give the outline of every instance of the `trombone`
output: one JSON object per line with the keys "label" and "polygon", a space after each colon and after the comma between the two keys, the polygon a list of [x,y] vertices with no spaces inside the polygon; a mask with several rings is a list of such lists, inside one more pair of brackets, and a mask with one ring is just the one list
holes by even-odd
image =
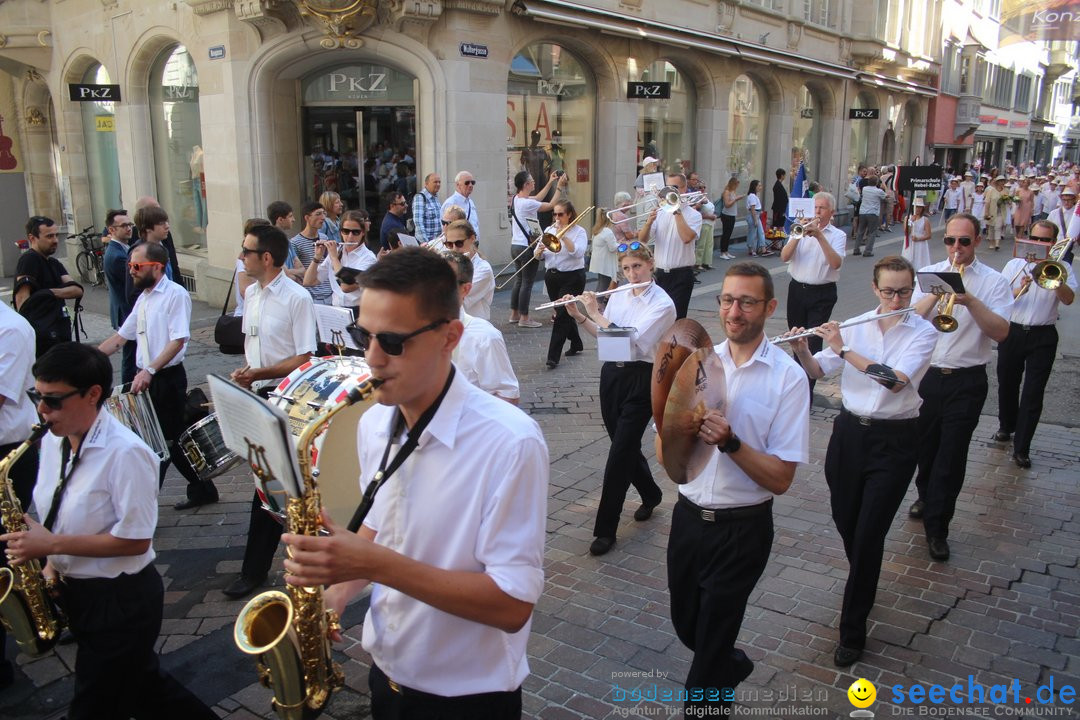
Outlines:
{"label": "trombone", "polygon": [[[953,315],[956,293],[945,293],[937,303],[938,313],[931,321],[933,325],[939,332],[948,333],[954,332],[959,328],[959,323]],[[962,279],[966,266],[962,265],[957,269]]]}
{"label": "trombone", "polygon": [[[707,199],[707,193],[703,191],[695,191],[680,194],[675,186],[666,186],[656,191],[654,195],[648,195],[637,202],[631,205],[611,210],[606,213],[609,220],[631,222],[637,221],[650,215],[655,208],[659,207],[661,212],[672,213],[684,204],[693,205]],[[627,217],[619,219],[612,216],[617,212],[628,213]]]}
{"label": "trombone", "polygon": [[[590,206],[577,215],[568,225],[554,233],[546,232],[539,236],[536,240],[529,244],[523,252],[518,254],[506,267],[499,271],[500,274],[510,267],[519,258],[531,249],[535,252],[536,243],[542,243],[547,250],[553,253],[559,253],[562,247],[562,238],[568,230],[575,226],[583,219],[586,214],[595,210],[595,206]],[[501,290],[515,278],[528,264],[527,262],[505,281],[495,288]]]}
{"label": "trombone", "polygon": [[1067,254],[1075,239],[1066,238],[1056,243],[1048,253],[1048,258],[1037,263],[1031,271],[1033,282],[1043,289],[1052,291],[1068,280],[1068,268],[1061,259]]}

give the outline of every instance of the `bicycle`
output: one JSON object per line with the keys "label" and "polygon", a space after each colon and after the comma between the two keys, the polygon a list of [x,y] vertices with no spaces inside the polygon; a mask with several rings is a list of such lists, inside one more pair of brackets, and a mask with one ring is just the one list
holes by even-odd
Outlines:
{"label": "bicycle", "polygon": [[104,263],[103,259],[104,253],[104,246],[101,240],[101,234],[94,231],[96,227],[92,225],[85,228],[74,237],[80,242],[82,248],[76,257],[76,266],[81,282],[95,286],[99,286],[105,283]]}

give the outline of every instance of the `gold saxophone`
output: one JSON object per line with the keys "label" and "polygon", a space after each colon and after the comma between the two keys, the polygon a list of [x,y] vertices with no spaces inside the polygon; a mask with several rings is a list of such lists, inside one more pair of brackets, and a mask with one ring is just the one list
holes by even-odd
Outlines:
{"label": "gold saxophone", "polygon": [[[250,600],[241,611],[234,625],[234,639],[240,650],[255,657],[260,682],[274,691],[273,708],[281,720],[309,720],[318,716],[328,703],[332,693],[344,685],[342,669],[332,659],[329,632],[339,628],[337,615],[325,608],[322,588],[286,585],[286,591],[267,591]],[[289,498],[285,507],[287,531],[292,534],[316,536],[320,529],[321,500],[316,481],[318,474],[311,461],[314,442],[338,412],[369,397],[380,382],[373,379],[359,385],[344,399],[306,425],[297,442],[298,465],[304,484],[302,497]]]}
{"label": "gold saxophone", "polygon": [[[65,623],[53,605],[39,560],[35,559],[12,567],[0,567],[0,621],[15,638],[22,652],[33,657],[43,654],[54,646]],[[9,476],[11,468],[25,452],[47,432],[51,423],[36,424],[32,429],[30,437],[0,461],[0,521],[8,533],[29,530],[24,518],[24,513]]]}

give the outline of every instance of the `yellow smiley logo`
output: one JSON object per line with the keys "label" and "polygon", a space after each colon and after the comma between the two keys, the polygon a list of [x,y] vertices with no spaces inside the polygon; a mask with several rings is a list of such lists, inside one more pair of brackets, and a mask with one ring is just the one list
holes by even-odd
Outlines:
{"label": "yellow smiley logo", "polygon": [[857,708],[866,708],[873,704],[876,698],[876,689],[872,683],[865,679],[860,678],[851,685],[848,690],[848,698],[852,705]]}

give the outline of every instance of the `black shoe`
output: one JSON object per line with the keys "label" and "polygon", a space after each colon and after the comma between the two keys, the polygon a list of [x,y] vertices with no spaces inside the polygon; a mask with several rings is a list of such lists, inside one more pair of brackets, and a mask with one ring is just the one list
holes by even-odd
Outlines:
{"label": "black shoe", "polygon": [[210,499],[195,499],[189,498],[182,501],[178,502],[173,506],[175,510],[180,511],[186,510],[197,507],[218,502],[218,498]]}
{"label": "black shoe", "polygon": [[570,349],[564,354],[568,357],[576,356],[583,353],[583,348],[576,349]]}
{"label": "black shoe", "polygon": [[643,521],[647,520],[652,516],[655,505],[650,506],[643,503],[634,513],[633,517],[635,521]]}
{"label": "black shoe", "polygon": [[546,365],[548,369],[553,369],[559,365],[558,361],[547,360]]}
{"label": "black shoe", "polygon": [[856,247],[853,252],[853,255],[857,256],[862,255],[862,250],[858,247]]}
{"label": "black shoe", "polygon": [[1013,459],[1017,467],[1024,469],[1030,468],[1032,464],[1030,458],[1027,454],[1015,453]]}
{"label": "black shoe", "polygon": [[865,257],[871,257],[873,256],[873,252],[867,251],[862,254],[864,258]]}
{"label": "black shoe", "polygon": [[1011,438],[1011,433],[1007,432],[1000,428],[997,432],[995,432],[992,438],[994,441],[1001,442],[1008,442]]}
{"label": "black shoe", "polygon": [[249,595],[261,586],[265,581],[267,577],[256,578],[241,574],[227,587],[221,592],[229,598],[238,599]]}
{"label": "black shoe", "polygon": [[834,652],[834,665],[837,667],[847,667],[853,664],[860,659],[863,652],[862,648],[855,648],[839,645]]}
{"label": "black shoe", "polygon": [[57,641],[57,644],[62,645],[69,645],[75,643],[75,637],[69,629],[65,628],[65,629],[61,631],[60,635]]}
{"label": "black shoe", "polygon": [[929,553],[930,557],[935,560],[942,561],[948,560],[950,556],[950,549],[946,538],[927,538]]}
{"label": "black shoe", "polygon": [[616,541],[614,537],[596,537],[590,546],[589,551],[592,556],[599,556],[608,553],[614,545]]}
{"label": "black shoe", "polygon": [[908,514],[910,518],[916,519],[920,519],[923,517],[925,509],[925,503],[922,499],[918,499],[910,506]]}
{"label": "black shoe", "polygon": [[732,686],[736,686],[752,674],[754,667],[753,661],[740,649],[734,649],[731,654],[734,664],[734,673]]}

